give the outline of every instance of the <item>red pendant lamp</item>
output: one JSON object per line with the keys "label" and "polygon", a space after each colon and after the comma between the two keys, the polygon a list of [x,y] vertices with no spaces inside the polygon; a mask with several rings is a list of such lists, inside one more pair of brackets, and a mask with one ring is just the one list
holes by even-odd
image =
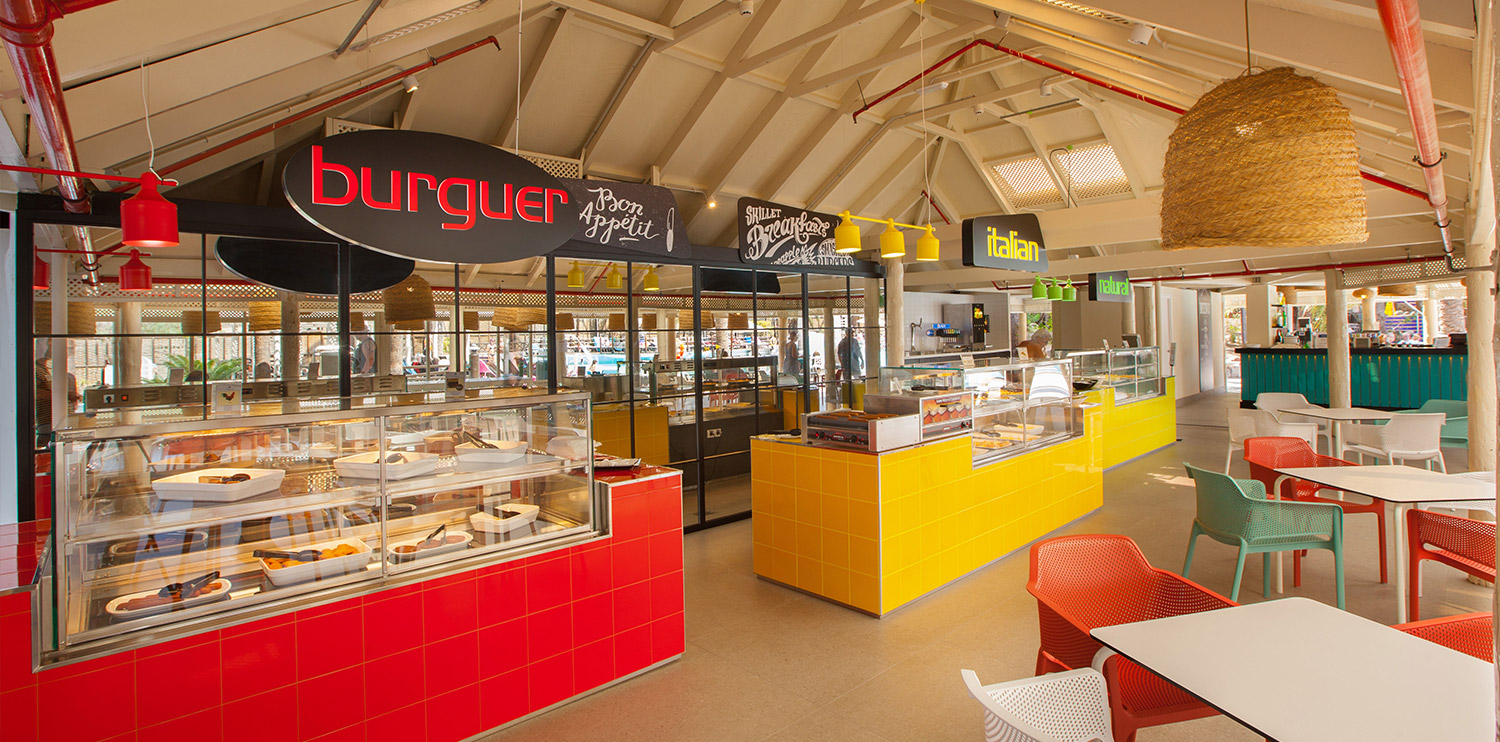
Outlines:
{"label": "red pendant lamp", "polygon": [[121,204],[121,221],[124,245],[132,247],[172,247],[179,245],[177,207],[159,194],[158,185],[162,182],[155,173],[148,170],[140,177],[141,191]]}
{"label": "red pendant lamp", "polygon": [[121,291],[132,292],[144,292],[151,291],[153,287],[152,274],[151,268],[141,260],[139,251],[132,249],[130,253],[130,259],[119,269],[118,287]]}
{"label": "red pendant lamp", "polygon": [[39,291],[46,290],[50,287],[50,266],[38,256],[34,255],[33,274],[33,290]]}

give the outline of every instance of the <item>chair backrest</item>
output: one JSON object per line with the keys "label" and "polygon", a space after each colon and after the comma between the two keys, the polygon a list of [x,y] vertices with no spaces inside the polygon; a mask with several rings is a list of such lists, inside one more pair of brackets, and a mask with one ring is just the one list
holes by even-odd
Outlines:
{"label": "chair backrest", "polygon": [[1379,428],[1384,450],[1390,451],[1431,451],[1439,449],[1443,425],[1447,419],[1444,413],[1397,413],[1383,426]]}
{"label": "chair backrest", "polygon": [[1295,393],[1265,392],[1257,395],[1255,402],[1256,408],[1274,413],[1285,409],[1304,409],[1312,406],[1303,394]]}
{"label": "chair backrest", "polygon": [[1309,467],[1318,465],[1319,458],[1312,446],[1303,438],[1283,437],[1257,437],[1244,441],[1244,458],[1248,462],[1252,478],[1262,483],[1268,493],[1273,493],[1274,481],[1280,476],[1273,470],[1282,467]]}
{"label": "chair backrest", "polygon": [[1133,540],[1125,536],[1098,534],[1056,537],[1039,542],[1031,548],[1030,573],[1027,588],[1038,600],[1077,617],[1089,626],[1107,626],[1140,620],[1145,613],[1137,606],[1154,588],[1155,572]]}
{"label": "chair backrest", "polygon": [[1496,568],[1496,523],[1417,509],[1407,511],[1408,522],[1413,530],[1411,544],[1413,550],[1424,549],[1429,545],[1476,563],[1486,566],[1492,570]]}
{"label": "chair backrest", "polygon": [[1189,476],[1194,480],[1197,503],[1196,521],[1204,528],[1220,534],[1231,535],[1244,534],[1250,520],[1249,507],[1246,494],[1235,479],[1223,473],[1206,470],[1185,464]]}
{"label": "chair backrest", "polygon": [[1458,417],[1466,417],[1468,413],[1467,401],[1457,400],[1429,399],[1418,408],[1417,413],[1443,413],[1451,418]]}
{"label": "chair backrest", "polygon": [[1112,741],[1112,722],[1104,676],[1091,668],[1085,668],[983,687],[974,671],[963,669],[961,673],[969,692],[985,709],[986,740],[1010,742],[1088,742],[1092,740]]}
{"label": "chair backrest", "polygon": [[1233,408],[1228,411],[1228,419],[1229,437],[1231,443],[1241,443],[1245,440],[1259,434],[1265,418],[1271,417],[1270,413],[1260,410]]}
{"label": "chair backrest", "polygon": [[1420,621],[1394,626],[1398,630],[1492,663],[1494,658],[1493,613],[1483,612]]}

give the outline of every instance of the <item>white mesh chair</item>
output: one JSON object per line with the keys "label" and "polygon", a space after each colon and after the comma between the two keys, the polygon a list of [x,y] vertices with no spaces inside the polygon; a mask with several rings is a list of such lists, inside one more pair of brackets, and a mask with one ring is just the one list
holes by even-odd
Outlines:
{"label": "white mesh chair", "polygon": [[1345,458],[1345,451],[1354,451],[1361,456],[1369,455],[1393,465],[1397,461],[1424,460],[1428,469],[1435,460],[1440,471],[1447,472],[1441,452],[1441,432],[1447,416],[1442,413],[1397,413],[1386,424],[1377,426],[1355,425],[1346,429],[1339,458]]}
{"label": "white mesh chair", "polygon": [[[1327,440],[1326,448],[1332,456],[1333,443],[1330,424],[1326,421],[1314,421],[1309,418],[1294,416],[1283,417],[1280,413],[1284,410],[1312,408],[1317,406],[1310,403],[1303,394],[1295,393],[1267,393],[1258,394],[1254,403],[1257,409],[1269,412],[1278,420],[1289,422],[1308,421],[1317,426],[1317,434]],[[1312,442],[1313,450],[1317,451],[1317,443]]]}
{"label": "white mesh chair", "polygon": [[984,705],[986,742],[1114,742],[1111,725],[1111,715],[1104,676],[1093,669],[1085,668],[1008,682],[982,686],[973,670],[960,670],[971,696]]}
{"label": "white mesh chair", "polygon": [[1229,430],[1229,441],[1226,457],[1225,473],[1229,473],[1237,452],[1243,456],[1243,444],[1245,440],[1255,437],[1297,437],[1306,440],[1313,449],[1317,449],[1318,426],[1312,422],[1280,422],[1268,411],[1235,408],[1229,410],[1228,420]]}

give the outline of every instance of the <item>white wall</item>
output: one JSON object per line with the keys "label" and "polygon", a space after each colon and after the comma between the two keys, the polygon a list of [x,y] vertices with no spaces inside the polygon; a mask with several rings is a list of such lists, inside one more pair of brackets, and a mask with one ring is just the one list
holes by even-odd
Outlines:
{"label": "white wall", "polygon": [[1129,305],[1121,303],[1087,301],[1085,290],[1080,290],[1080,296],[1076,302],[1054,302],[1053,307],[1054,336],[1053,344],[1056,349],[1091,349],[1103,347],[1103,342],[1107,340],[1113,348],[1122,345],[1123,312]]}
{"label": "white wall", "polygon": [[[1176,395],[1178,399],[1200,393],[1197,344],[1197,300],[1196,291],[1158,286],[1158,328],[1162,353],[1163,374],[1171,373],[1176,376]],[[1175,364],[1169,367],[1168,362],[1174,359],[1171,349],[1176,343]]]}
{"label": "white wall", "polygon": [[16,363],[15,310],[18,299],[15,294],[18,249],[14,242],[14,229],[0,230],[0,248],[5,252],[0,258],[0,328],[0,383],[5,391],[0,391],[0,419],[6,422],[0,425],[0,451],[6,452],[0,460],[6,463],[0,469],[0,506],[0,524],[16,522],[18,517],[19,495],[16,473],[17,457],[31,455],[32,442],[18,440],[16,435],[17,401],[15,397],[16,383]]}
{"label": "white wall", "polygon": [[[963,294],[916,292],[905,292],[904,297],[904,309],[905,319],[908,324],[920,322],[924,328],[943,321],[942,307],[946,305],[981,303],[990,317],[991,330],[986,337],[986,349],[1007,349],[1011,347],[1009,335],[1009,311],[1006,296],[996,294]],[[927,337],[919,333],[916,350],[908,349],[908,356],[939,352],[939,338]],[[900,328],[903,340],[910,337],[910,327]]]}

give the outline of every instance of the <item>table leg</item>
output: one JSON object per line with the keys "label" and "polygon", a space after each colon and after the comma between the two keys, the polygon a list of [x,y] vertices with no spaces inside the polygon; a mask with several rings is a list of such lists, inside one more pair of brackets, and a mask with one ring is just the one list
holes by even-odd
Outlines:
{"label": "table leg", "polygon": [[[1284,594],[1283,556],[1284,552],[1279,551],[1275,553],[1275,572],[1276,590],[1278,594]],[[1283,482],[1291,478],[1287,475],[1281,475],[1274,481],[1272,493],[1268,493],[1268,498],[1281,499],[1279,496]]]}
{"label": "table leg", "polygon": [[1395,560],[1392,567],[1396,574],[1397,598],[1397,623],[1405,623],[1412,619],[1407,616],[1408,590],[1414,588],[1408,584],[1407,573],[1407,546],[1403,527],[1405,512],[1412,507],[1408,504],[1387,502],[1387,506],[1391,512],[1390,520],[1395,551]]}

